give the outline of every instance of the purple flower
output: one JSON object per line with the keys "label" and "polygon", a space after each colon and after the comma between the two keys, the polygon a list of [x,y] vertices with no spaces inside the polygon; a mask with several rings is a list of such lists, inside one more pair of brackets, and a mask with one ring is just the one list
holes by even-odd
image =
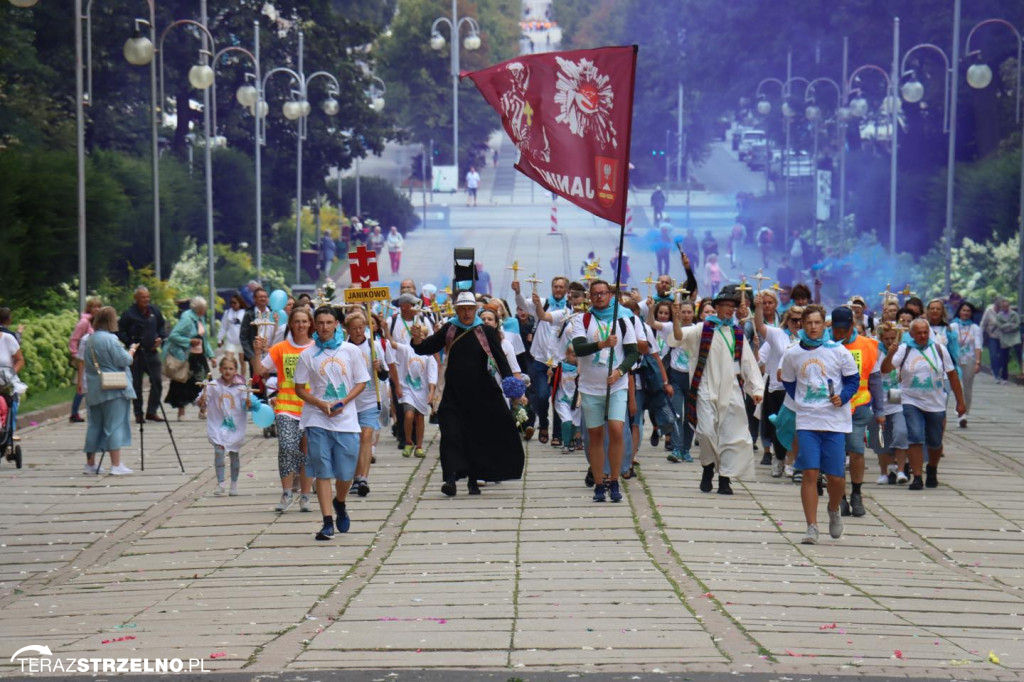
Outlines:
{"label": "purple flower", "polygon": [[517,377],[511,376],[503,379],[501,383],[503,391],[505,397],[514,400],[521,398],[525,394],[526,384]]}

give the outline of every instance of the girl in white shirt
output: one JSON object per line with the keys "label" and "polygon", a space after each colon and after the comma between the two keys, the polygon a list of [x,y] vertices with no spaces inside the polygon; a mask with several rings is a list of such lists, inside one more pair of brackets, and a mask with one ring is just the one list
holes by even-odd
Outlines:
{"label": "girl in white shirt", "polygon": [[976,311],[973,304],[964,301],[957,310],[956,318],[950,325],[950,329],[955,333],[958,343],[960,368],[962,375],[962,384],[967,411],[959,420],[959,428],[966,428],[969,413],[971,409],[974,379],[981,366],[981,359],[983,344],[981,327],[972,321]]}
{"label": "girl in white shirt", "polygon": [[245,383],[239,375],[237,362],[233,357],[224,356],[219,363],[220,377],[217,381],[208,384],[198,402],[200,407],[207,412],[207,436],[214,448],[216,473],[218,482],[213,495],[221,496],[225,494],[225,454],[230,458],[231,478],[229,495],[234,496],[238,494],[237,486],[240,469],[240,449],[245,437],[247,411],[251,404]]}

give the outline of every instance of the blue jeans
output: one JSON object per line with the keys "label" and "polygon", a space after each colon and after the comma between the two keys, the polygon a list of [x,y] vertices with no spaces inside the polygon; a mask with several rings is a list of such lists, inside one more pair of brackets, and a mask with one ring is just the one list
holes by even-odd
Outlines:
{"label": "blue jeans", "polygon": [[540,429],[549,429],[548,413],[550,400],[550,393],[547,375],[547,365],[534,359],[531,362],[527,373],[531,381],[527,397],[531,408],[537,417]]}
{"label": "blue jeans", "polygon": [[673,412],[671,404],[666,395],[654,396],[649,396],[642,389],[635,392],[637,411],[631,422],[638,426],[638,439],[643,442],[643,415],[645,410],[650,411],[652,423],[663,433],[670,433],[674,450],[681,450],[680,445],[683,441],[682,431]]}
{"label": "blue jeans", "polygon": [[1000,341],[996,338],[989,337],[987,342],[990,358],[991,367],[994,379],[1008,379],[1008,363],[1009,355],[1008,350],[1001,347]]}
{"label": "blue jeans", "polygon": [[[676,424],[672,431],[672,437],[673,449],[689,452],[694,438],[694,430],[685,418],[685,400],[690,388],[690,376],[688,372],[682,372],[670,367],[667,370],[670,382],[674,389],[674,394],[670,401],[676,416]],[[678,432],[682,432],[682,440],[676,440]]]}
{"label": "blue jeans", "polygon": [[80,408],[85,396],[84,394],[80,394],[76,392],[75,396],[74,396],[71,408],[71,416],[78,416],[79,414]]}

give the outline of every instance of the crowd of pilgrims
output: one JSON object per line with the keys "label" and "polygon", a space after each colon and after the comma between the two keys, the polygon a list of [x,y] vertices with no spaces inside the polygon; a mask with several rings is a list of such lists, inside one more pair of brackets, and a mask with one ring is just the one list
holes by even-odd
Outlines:
{"label": "crowd of pilgrims", "polygon": [[439,423],[444,495],[455,496],[457,480],[466,479],[468,494],[479,495],[483,485],[522,477],[523,443],[534,440],[567,455],[581,449],[586,457],[584,480],[595,502],[622,501],[620,481],[637,475],[639,443],[663,444],[669,463],[699,463],[699,489],[729,495],[735,479],[753,480],[758,461],[775,478],[788,477],[799,486],[807,524],[805,543],[818,543],[817,502],[826,489],[830,536],[842,537],[844,516],[864,516],[862,489],[865,479],[914,490],[937,487],[949,396],[953,395],[960,428],[967,428],[974,377],[980,366],[982,337],[974,305],[963,300],[951,311],[946,302],[886,291],[875,315],[860,295],[829,311],[819,304],[820,287],[726,285],[712,297],[702,297],[685,254],[686,280],[680,284],[663,274],[645,297],[637,289],[620,290],[589,272],[579,282],[555,276],[546,297],[535,291],[527,298],[517,280],[508,299],[462,291],[440,305],[406,279],[397,300],[372,306],[341,306],[299,297],[277,313],[267,309],[265,290],[256,290],[251,311],[234,304],[224,317],[227,334],[218,378],[196,392],[218,463],[218,495],[224,494],[224,453],[232,454],[232,494],[236,494],[237,456],[251,390],[241,376],[252,376],[273,407],[282,493],[276,511],[284,513],[298,500],[300,511],[310,511],[313,492],[325,522],[315,538],[326,541],[351,526],[345,502],[351,489],[366,497],[381,436],[390,430],[403,457],[424,457],[424,423]]}

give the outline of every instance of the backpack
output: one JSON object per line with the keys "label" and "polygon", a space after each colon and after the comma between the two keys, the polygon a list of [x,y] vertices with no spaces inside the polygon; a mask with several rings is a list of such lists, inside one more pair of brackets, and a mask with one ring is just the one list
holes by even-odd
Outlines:
{"label": "backpack", "polygon": [[656,394],[664,391],[664,383],[660,369],[653,355],[646,354],[641,357],[636,372],[640,377],[643,383],[643,391],[647,394]]}

